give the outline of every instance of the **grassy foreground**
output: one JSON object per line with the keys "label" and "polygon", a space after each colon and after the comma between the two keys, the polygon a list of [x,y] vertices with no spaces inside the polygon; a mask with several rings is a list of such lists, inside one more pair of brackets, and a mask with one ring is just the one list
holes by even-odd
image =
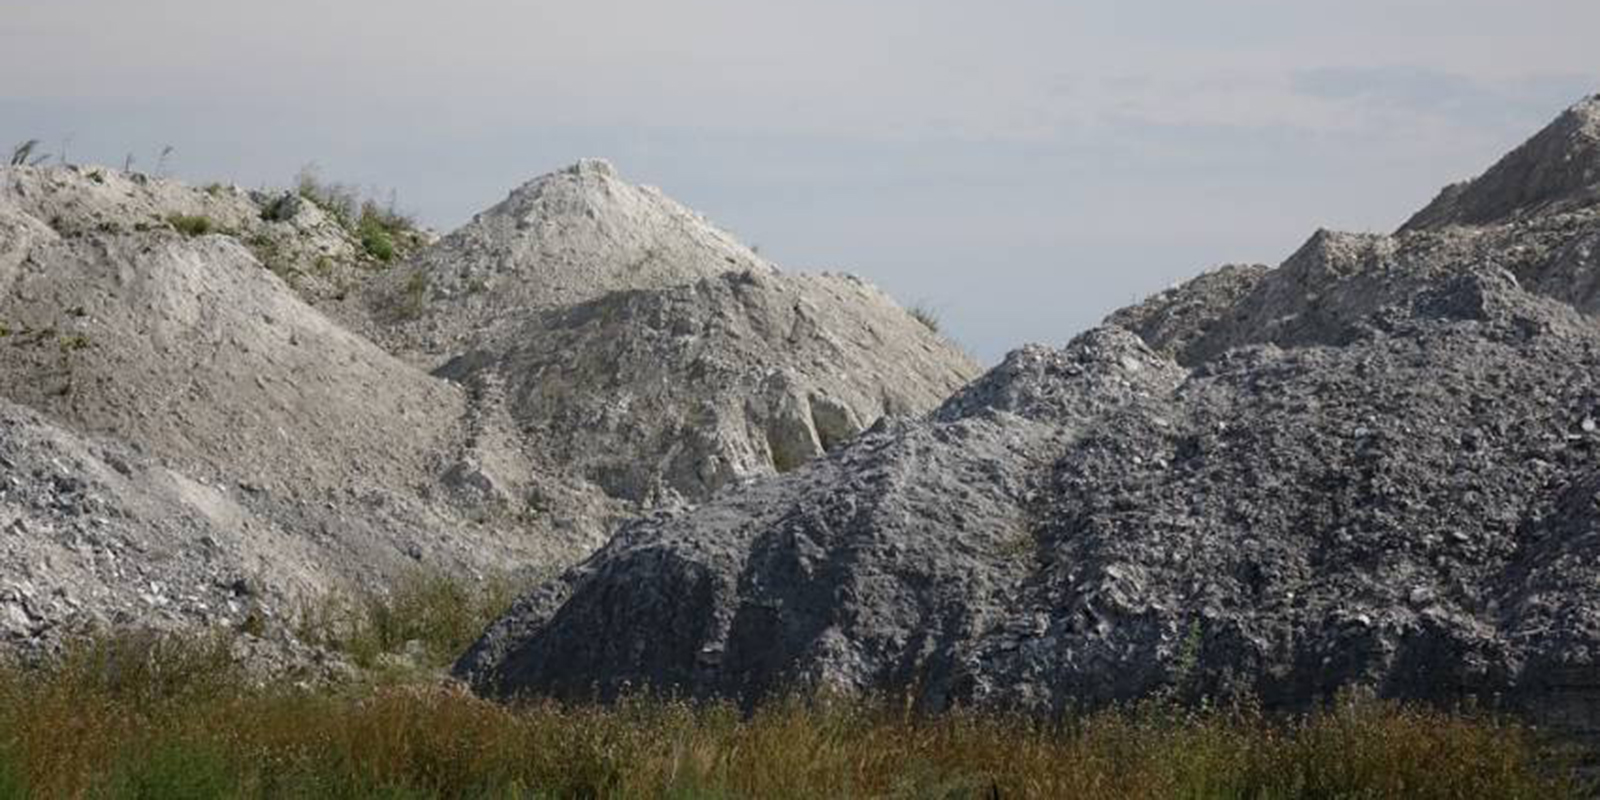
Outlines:
{"label": "grassy foreground", "polygon": [[254,686],[230,666],[224,642],[126,637],[83,646],[52,667],[0,674],[0,797],[980,797],[1251,798],[1328,797],[1550,798],[1576,795],[1577,787],[1540,769],[1536,742],[1526,730],[1493,719],[1470,719],[1370,700],[1347,700],[1327,712],[1274,721],[1250,709],[1181,710],[1155,704],[1054,722],[963,712],[922,719],[892,704],[825,699],[776,701],[749,718],[726,706],[639,699],[610,708],[542,703],[507,709],[433,683],[319,690]]}
{"label": "grassy foreground", "polygon": [[1397,705],[1354,695],[1315,715],[1273,718],[1249,707],[1188,709],[1156,703],[1054,721],[962,711],[921,718],[898,703],[828,698],[775,700],[748,717],[731,707],[639,698],[611,707],[533,702],[512,708],[482,701],[439,681],[435,668],[463,645],[507,595],[502,586],[473,590],[421,575],[387,597],[329,604],[301,632],[342,648],[365,666],[405,647],[428,654],[422,671],[367,670],[366,679],[339,686],[260,685],[233,662],[229,636],[177,638],[129,632],[82,643],[47,665],[0,667],[0,797],[244,797],[560,797],[769,798],[866,797],[995,798],[1561,798],[1582,794],[1529,731],[1505,720]]}

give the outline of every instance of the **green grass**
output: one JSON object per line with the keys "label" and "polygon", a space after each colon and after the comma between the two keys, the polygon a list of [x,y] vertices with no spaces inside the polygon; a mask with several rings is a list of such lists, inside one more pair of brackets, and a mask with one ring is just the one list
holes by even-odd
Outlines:
{"label": "green grass", "polygon": [[296,635],[303,641],[345,653],[360,667],[371,669],[380,666],[382,656],[404,653],[408,647],[421,648],[422,668],[444,668],[479,636],[486,626],[508,608],[515,596],[515,584],[501,575],[472,584],[445,574],[417,571],[401,577],[387,593],[362,595],[335,594],[308,605],[300,611]]}
{"label": "green grass", "polygon": [[377,262],[387,264],[421,242],[414,219],[396,211],[392,199],[386,206],[364,196],[355,186],[321,180],[314,168],[302,169],[296,180],[296,192],[304,199],[316,205],[329,215],[357,241],[366,255]]}
{"label": "green grass", "polygon": [[387,230],[375,224],[371,225],[364,222],[358,231],[362,248],[370,256],[381,262],[389,262],[396,256],[396,247],[393,235]]}
{"label": "green grass", "polygon": [[194,215],[172,214],[167,219],[168,224],[180,233],[186,236],[193,237],[201,236],[215,231],[217,227],[209,217],[201,215]]}

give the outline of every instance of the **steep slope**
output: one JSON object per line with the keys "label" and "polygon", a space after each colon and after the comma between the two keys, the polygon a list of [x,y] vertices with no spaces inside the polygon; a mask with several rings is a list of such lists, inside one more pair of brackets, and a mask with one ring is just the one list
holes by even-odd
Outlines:
{"label": "steep slope", "polygon": [[1393,237],[1319,233],[1279,269],[1228,267],[1124,311],[1060,349],[1024,348],[924,420],[880,426],[825,459],[689,510],[630,523],[597,555],[523,599],[456,667],[485,694],[613,695],[632,685],[748,700],[795,685],[909,689],[929,708],[957,702],[1050,709],[1172,691],[1188,695],[1254,693],[1273,705],[1303,705],[1357,682],[1398,697],[1501,699],[1569,729],[1600,733],[1600,589],[1594,584],[1596,452],[1600,452],[1600,328],[1595,325],[1593,238],[1600,230],[1600,207],[1580,203],[1595,182],[1561,152],[1528,169],[1563,187],[1560,208],[1519,204],[1473,227],[1407,231]]}
{"label": "steep slope", "polygon": [[1575,105],[1544,130],[1504,158],[1476,180],[1449,186],[1428,206],[1414,215],[1401,230],[1407,231],[1437,229],[1453,225],[1472,226],[1585,207],[1600,199],[1595,187],[1600,181],[1600,97],[1591,97]]}

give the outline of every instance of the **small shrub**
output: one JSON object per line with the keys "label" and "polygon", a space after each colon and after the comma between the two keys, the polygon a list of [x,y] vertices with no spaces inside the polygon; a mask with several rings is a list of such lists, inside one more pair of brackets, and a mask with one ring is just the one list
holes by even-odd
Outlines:
{"label": "small shrub", "polygon": [[216,225],[209,217],[202,215],[192,215],[172,214],[167,219],[168,224],[180,233],[189,237],[196,237],[208,234],[216,230]]}
{"label": "small shrub", "polygon": [[1034,558],[1038,547],[1035,536],[1031,531],[1024,530],[1014,534],[1000,542],[999,553],[1005,559],[1015,561],[1022,561]]}
{"label": "small shrub", "polygon": [[1191,623],[1176,655],[1172,670],[1172,680],[1175,690],[1182,691],[1197,675],[1204,644],[1204,630],[1199,620],[1195,620]]}
{"label": "small shrub", "polygon": [[397,242],[408,242],[413,239],[415,224],[411,219],[394,211],[392,207],[384,208],[370,200],[363,202],[356,230],[364,251],[381,262],[389,262],[397,255]]}
{"label": "small shrub", "polygon": [[381,655],[402,653],[412,641],[421,644],[428,668],[442,666],[464,651],[498,615],[508,608],[514,595],[512,582],[500,577],[472,583],[447,574],[418,571],[403,575],[388,592],[355,597],[334,595],[301,610],[298,634],[302,639],[347,653],[360,666],[370,668],[377,664]]}
{"label": "small shrub", "polygon": [[165,177],[169,160],[175,149],[172,145],[164,145],[158,154],[156,172],[156,178]]}
{"label": "small shrub", "polygon": [[407,279],[402,289],[402,298],[399,310],[401,318],[413,319],[420,316],[424,310],[430,285],[429,279],[425,273],[419,270],[412,273]]}
{"label": "small shrub", "polygon": [[282,249],[277,241],[266,235],[258,233],[247,238],[244,243],[262,265],[285,281],[292,284],[297,276],[297,271],[291,257]]}
{"label": "small shrub", "polygon": [[938,313],[926,305],[918,303],[909,309],[908,313],[930,331],[937,334],[941,331],[941,321]]}
{"label": "small shrub", "polygon": [[353,229],[358,220],[360,208],[360,193],[354,186],[324,181],[314,165],[306,165],[296,177],[296,191],[300,196],[316,205],[335,219],[339,224],[347,229]]}
{"label": "small shrub", "polygon": [[62,337],[60,343],[60,348],[63,353],[73,353],[87,348],[91,346],[91,342],[88,336],[83,334],[76,334]]}
{"label": "small shrub", "polygon": [[366,255],[381,263],[389,263],[417,241],[415,221],[396,210],[392,195],[387,205],[382,205],[369,198],[363,198],[361,192],[351,185],[327,182],[320,178],[314,166],[307,166],[296,178],[296,194],[324,210],[357,241]]}
{"label": "small shrub", "polygon": [[300,204],[303,200],[302,195],[295,193],[283,193],[273,198],[264,204],[260,213],[261,220],[269,222],[286,222],[292,220],[298,213]]}
{"label": "small shrub", "polygon": [[372,228],[362,230],[360,234],[360,240],[363,250],[370,256],[382,262],[389,262],[395,257],[396,251],[394,240],[390,234],[382,229]]}

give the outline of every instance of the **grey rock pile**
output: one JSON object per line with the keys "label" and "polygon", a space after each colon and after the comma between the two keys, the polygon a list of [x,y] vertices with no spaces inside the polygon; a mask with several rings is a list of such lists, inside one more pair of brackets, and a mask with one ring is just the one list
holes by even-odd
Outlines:
{"label": "grey rock pile", "polygon": [[1583,102],[1476,181],[1451,188],[1394,236],[1319,233],[1280,267],[1225,267],[1121,312],[1060,348],[1024,347],[924,418],[882,423],[821,459],[686,510],[666,510],[625,525],[599,553],[523,598],[456,666],[484,694],[608,698],[638,686],[748,702],[795,687],[908,690],[928,709],[958,703],[1045,710],[1167,693],[1187,697],[1254,694],[1274,706],[1303,706],[1355,683],[1398,697],[1503,702],[1572,729],[1600,731],[1600,325],[1600,146],[1600,99]]}

